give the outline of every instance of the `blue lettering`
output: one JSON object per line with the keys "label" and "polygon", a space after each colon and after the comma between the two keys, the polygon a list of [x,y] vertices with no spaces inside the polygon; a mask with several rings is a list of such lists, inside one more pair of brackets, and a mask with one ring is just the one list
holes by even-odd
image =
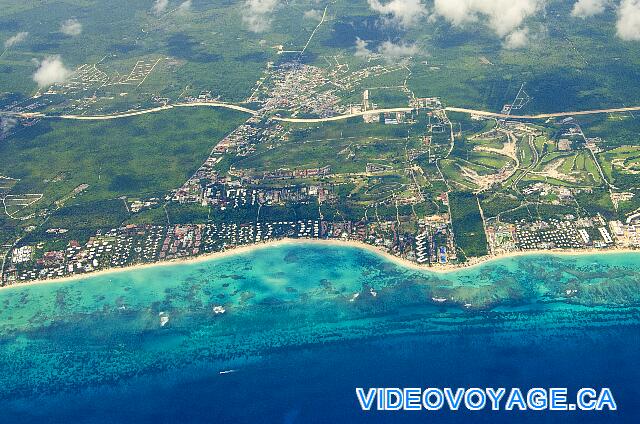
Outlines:
{"label": "blue lettering", "polygon": [[567,388],[550,388],[549,390],[550,404],[549,409],[553,411],[560,411],[567,410],[568,406],[566,405],[567,397]]}
{"label": "blue lettering", "polygon": [[371,408],[376,395],[376,389],[370,389],[365,397],[364,388],[356,388],[356,394],[362,410],[365,411],[370,411]]}
{"label": "blue lettering", "polygon": [[[468,390],[465,394],[465,406],[470,410],[480,410],[484,408],[486,404],[486,395],[484,391],[478,388],[473,388]],[[477,397],[476,401],[473,400],[473,397]]]}
{"label": "blue lettering", "polygon": [[506,393],[506,389],[504,388],[499,388],[496,390],[492,388],[487,388],[486,392],[492,404],[492,411],[496,411],[500,410],[500,402]]}
{"label": "blue lettering", "polygon": [[504,409],[509,411],[514,409],[514,406],[517,406],[519,410],[523,411],[527,409],[525,401],[521,391],[517,388],[512,389],[508,398]]}
{"label": "blue lettering", "polygon": [[385,410],[392,411],[396,411],[402,409],[403,399],[403,393],[400,389],[396,388],[390,388],[386,390],[385,403]]}
{"label": "blue lettering", "polygon": [[600,411],[604,409],[604,406],[607,406],[610,411],[617,411],[617,405],[615,401],[612,393],[609,388],[603,388],[601,392],[600,396],[598,400],[597,409]]}
{"label": "blue lettering", "polygon": [[[596,401],[594,400],[596,397],[596,390],[589,388],[583,388],[578,391],[577,398],[578,407],[582,410],[591,410],[595,409],[596,405]],[[588,397],[591,400],[586,401],[584,399]]]}
{"label": "blue lettering", "polygon": [[[442,390],[435,388],[431,388],[424,391],[422,397],[424,409],[429,410],[440,410],[444,404],[444,395]],[[432,402],[431,397],[436,397],[436,402]]]}
{"label": "blue lettering", "polygon": [[444,394],[448,403],[450,410],[454,411],[458,410],[462,401],[464,394],[464,389],[460,388],[459,387],[456,391],[454,396],[453,391],[451,388],[444,388]]}
{"label": "blue lettering", "polygon": [[421,395],[422,391],[418,388],[407,388],[404,392],[404,410],[421,410]]}
{"label": "blue lettering", "polygon": [[533,388],[528,391],[527,396],[527,402],[529,409],[536,411],[540,411],[546,409],[548,405],[547,394],[545,390],[540,388]]}

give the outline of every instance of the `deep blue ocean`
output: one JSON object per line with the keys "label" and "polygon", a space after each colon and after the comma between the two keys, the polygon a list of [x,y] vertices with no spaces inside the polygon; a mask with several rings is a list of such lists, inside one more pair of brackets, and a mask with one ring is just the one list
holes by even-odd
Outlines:
{"label": "deep blue ocean", "polygon": [[[444,337],[398,337],[383,341],[353,342],[329,346],[298,349],[267,357],[232,374],[219,375],[219,368],[205,366],[168,373],[152,378],[140,378],[121,384],[70,394],[55,395],[13,404],[3,412],[3,422],[12,423],[336,423],[344,422],[381,423],[395,422],[482,423],[638,423],[640,416],[638,328],[595,336],[567,335],[556,340],[536,341],[536,336],[510,339],[488,335],[463,335]],[[361,412],[353,388],[360,387],[568,387],[570,391],[583,387],[611,387],[620,410],[616,412],[447,412]]]}
{"label": "deep blue ocean", "polygon": [[[85,281],[1,290],[3,336],[0,340],[0,423],[368,423],[423,422],[446,423],[640,423],[640,312],[632,292],[638,289],[638,255],[572,258],[532,257],[513,259],[441,276],[401,269],[372,254],[352,249],[295,246],[264,250],[237,258],[94,277]],[[509,388],[568,387],[570,399],[580,387],[610,387],[620,409],[615,412],[443,412],[364,412],[359,408],[355,387],[502,387]],[[172,317],[167,326],[160,326],[157,319],[159,313]],[[212,315],[212,305],[225,305],[226,314]],[[443,304],[434,304],[433,296],[448,298]],[[502,276],[493,286],[486,281]],[[268,294],[262,284],[274,288]]]}

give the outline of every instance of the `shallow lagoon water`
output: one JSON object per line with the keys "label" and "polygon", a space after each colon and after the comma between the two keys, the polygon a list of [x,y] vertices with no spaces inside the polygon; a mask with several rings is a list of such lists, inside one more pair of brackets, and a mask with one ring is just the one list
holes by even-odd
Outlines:
{"label": "shallow lagoon water", "polygon": [[[365,414],[359,411],[354,391],[355,386],[477,387],[612,387],[621,410],[616,413],[564,413],[560,419],[572,422],[634,422],[638,419],[640,338],[640,254],[562,256],[540,255],[503,259],[447,274],[405,269],[370,252],[349,247],[295,244],[278,246],[212,261],[154,267],[101,275],[77,281],[0,290],[0,405],[5,413],[0,421],[13,423],[48,422],[81,423],[122,422],[407,422],[428,420],[442,422],[558,422],[558,413],[537,414]],[[214,314],[213,306],[224,306],[226,314]],[[161,327],[160,313],[170,321]]]}

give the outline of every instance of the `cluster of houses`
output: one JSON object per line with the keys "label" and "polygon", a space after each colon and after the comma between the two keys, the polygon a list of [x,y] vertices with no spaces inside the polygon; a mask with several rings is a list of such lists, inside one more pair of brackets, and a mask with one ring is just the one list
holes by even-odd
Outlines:
{"label": "cluster of houses", "polygon": [[39,279],[50,279],[93,272],[101,269],[122,267],[137,264],[190,257],[202,254],[222,251],[236,247],[286,238],[303,239],[326,239],[355,240],[375,246],[390,253],[416,261],[420,258],[428,258],[420,263],[439,264],[455,258],[451,232],[445,221],[425,223],[420,229],[426,238],[418,238],[401,230],[397,222],[338,221],[334,222],[316,219],[256,222],[242,224],[229,222],[218,223],[175,225],[169,227],[150,225],[129,225],[106,231],[98,231],[83,245],[72,239],[64,250],[44,251],[44,245],[20,246],[13,250],[11,262],[3,276],[3,284],[10,284]]}
{"label": "cluster of houses", "polygon": [[[352,91],[361,85],[362,82],[380,77],[384,75],[405,70],[406,69],[402,63],[394,63],[376,64],[352,71],[351,72],[348,65],[339,63],[338,58],[334,57],[330,59],[335,62],[335,66],[331,68],[327,75],[332,85],[343,91],[348,92]],[[377,54],[373,54],[371,57],[372,60],[382,58]],[[371,109],[370,105],[365,105],[364,111]]]}
{"label": "cluster of houses", "polygon": [[610,221],[610,228],[619,246],[627,248],[640,248],[640,219],[630,219],[624,223],[620,221]]}
{"label": "cluster of houses", "polygon": [[540,249],[569,248],[575,249],[598,248],[602,249],[614,246],[625,248],[640,248],[640,217],[635,219],[631,218],[624,223],[617,220],[606,222],[602,216],[579,218],[569,215],[563,220],[551,220],[531,222],[520,221],[514,224],[498,222],[490,222],[486,228],[487,238],[492,254],[499,254],[521,250]]}
{"label": "cluster of houses", "polygon": [[44,94],[69,94],[89,91],[100,87],[122,85],[138,86],[149,76],[161,59],[154,60],[138,60],[129,73],[122,75],[118,73],[110,75],[105,72],[98,67],[99,64],[83,64],[78,67],[74,71],[66,81],[61,83],[56,83],[49,88]]}
{"label": "cluster of houses", "polygon": [[[3,112],[16,113],[14,114],[29,113],[35,113],[39,110],[46,107],[52,103],[51,98],[39,97],[37,98],[31,98],[27,101],[13,100],[5,103],[5,99],[0,103],[0,107]],[[4,125],[0,134],[0,141],[7,139],[23,127],[30,127],[39,122],[41,118],[37,117],[29,118],[22,118],[18,120],[8,117],[6,122],[12,125]]]}
{"label": "cluster of houses", "polygon": [[616,242],[607,227],[607,223],[601,216],[580,218],[569,215],[561,219],[538,220],[533,222],[521,220],[514,224],[504,223],[492,223],[487,226],[487,238],[492,254],[498,254],[520,250],[576,249],[595,248],[605,248],[610,247]]}
{"label": "cluster of houses", "polygon": [[416,245],[415,252],[409,255],[408,259],[414,260],[420,264],[428,264],[432,265],[437,264],[445,265],[452,261],[457,260],[457,255],[453,231],[452,231],[448,214],[429,216],[419,222],[420,231],[416,238]]}
{"label": "cluster of houses", "polygon": [[159,259],[172,259],[189,256],[200,254],[200,249],[202,242],[202,225],[176,225],[168,228],[159,255]]}
{"label": "cluster of houses", "polygon": [[171,196],[172,200],[182,204],[189,203],[196,203],[222,210],[265,205],[284,205],[288,203],[323,203],[335,199],[335,195],[331,186],[325,186],[321,184],[306,186],[293,185],[281,187],[255,186],[244,186],[237,180],[233,182],[217,182],[205,186],[193,183],[185,185]]}
{"label": "cluster of houses", "polygon": [[294,170],[286,169],[280,169],[273,171],[264,171],[262,179],[265,180],[269,180],[292,179],[296,178],[299,179],[321,177],[327,176],[331,175],[331,167],[329,166],[319,168],[301,169]]}
{"label": "cluster of houses", "polygon": [[[17,247],[12,251],[11,260],[3,276],[3,284],[10,284],[39,279],[49,279],[92,272],[101,269],[196,256],[200,254],[222,251],[236,247],[286,238],[356,240],[376,247],[387,252],[421,264],[434,266],[446,264],[457,259],[453,233],[446,214],[433,216],[420,221],[417,235],[402,230],[396,221],[329,221],[316,219],[238,223],[231,222],[165,226],[141,225],[130,225],[106,231],[99,231],[83,245],[72,239],[64,250],[43,251],[43,245]],[[607,248],[615,244],[625,247],[640,247],[640,221],[625,223],[614,221],[607,224],[602,217],[577,218],[568,216],[561,220],[555,219],[533,222],[519,221],[514,224],[494,223],[487,224],[487,236],[491,252],[495,254],[522,250],[562,248],[566,249]]]}
{"label": "cluster of houses", "polygon": [[240,157],[245,157],[254,152],[257,144],[268,142],[277,138],[281,138],[286,135],[286,131],[282,125],[275,123],[271,125],[263,125],[262,120],[259,116],[251,116],[248,120],[219,142],[214,148],[212,152],[214,158],[229,152],[233,152]]}
{"label": "cluster of houses", "polygon": [[274,69],[270,76],[270,83],[267,89],[267,96],[262,103],[262,110],[266,112],[285,109],[292,111],[293,117],[301,114],[322,117],[330,117],[344,112],[345,108],[340,106],[341,100],[336,94],[337,88],[325,89],[333,86],[331,77],[321,68],[296,62],[287,62]]}
{"label": "cluster of houses", "polygon": [[497,222],[493,222],[486,225],[486,235],[489,249],[492,254],[498,255],[519,250],[517,242],[516,225],[507,223]]}
{"label": "cluster of houses", "polygon": [[566,221],[554,221],[550,222],[538,221],[530,223],[526,222],[521,222],[516,225],[516,237],[519,247],[523,249],[542,249],[565,248],[579,248],[584,247],[583,241],[580,237],[573,223]]}
{"label": "cluster of houses", "polygon": [[419,231],[415,238],[415,249],[407,254],[406,258],[419,264],[438,265],[436,264],[445,265],[452,261],[457,260],[457,256],[453,233],[448,214],[428,216],[419,222]]}
{"label": "cluster of houses", "polygon": [[574,202],[575,194],[582,192],[591,192],[592,188],[572,188],[552,185],[548,183],[539,182],[530,185],[523,189],[522,193],[526,195],[534,195],[534,194],[552,199],[549,203],[554,204],[560,204],[570,202]]}
{"label": "cluster of houses", "polygon": [[28,246],[23,246],[14,250],[12,256],[12,262],[15,264],[23,263],[31,261],[33,252],[33,247],[26,245]]}
{"label": "cluster of houses", "polygon": [[[346,106],[341,104],[340,92],[352,92],[359,87],[363,81],[391,73],[400,71],[404,69],[403,64],[377,64],[351,72],[348,65],[339,63],[337,58],[332,58],[336,65],[326,69],[301,63],[296,61],[284,63],[270,70],[268,77],[269,84],[262,83],[258,88],[260,93],[252,95],[251,99],[261,103],[261,111],[267,113],[283,109],[292,111],[292,116],[303,116],[330,117],[345,113],[356,113],[375,109],[376,105],[372,104],[369,99],[369,91],[365,91],[362,104]],[[441,105],[438,99],[419,99],[419,104],[430,105]],[[365,115],[365,119],[372,117],[379,122],[379,115]]]}

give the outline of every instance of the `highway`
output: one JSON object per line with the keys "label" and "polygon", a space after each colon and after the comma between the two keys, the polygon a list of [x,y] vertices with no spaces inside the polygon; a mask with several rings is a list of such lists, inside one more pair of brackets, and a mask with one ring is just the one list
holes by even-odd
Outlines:
{"label": "highway", "polygon": [[385,113],[406,112],[410,112],[414,110],[413,108],[404,107],[404,108],[379,109],[362,112],[340,115],[332,117],[324,118],[287,118],[275,117],[272,119],[283,122],[296,123],[316,123],[331,122],[345,120],[357,117],[361,117],[367,115]]}
{"label": "highway", "polygon": [[500,119],[525,120],[535,120],[553,118],[577,116],[592,115],[611,113],[619,113],[636,111],[640,111],[640,106],[636,106],[634,107],[630,107],[606,109],[582,111],[565,112],[531,115],[511,115],[463,108],[451,107],[446,107],[445,111],[464,113]]}
{"label": "highway", "polygon": [[0,112],[2,115],[28,119],[37,118],[76,120],[92,121],[111,120],[137,116],[154,113],[181,107],[203,107],[224,108],[238,111],[254,115],[259,115],[256,111],[239,105],[221,102],[195,102],[191,103],[179,103],[172,105],[168,105],[147,109],[130,111],[119,113],[99,115],[46,115],[42,113],[27,113],[5,112]]}
{"label": "highway", "polygon": [[[577,116],[592,115],[611,113],[619,113],[636,111],[640,111],[640,106],[631,107],[616,108],[596,110],[554,113],[531,115],[513,115],[470,109],[454,107],[447,107],[443,110],[450,112],[456,112],[500,119],[523,120],[536,120],[552,118]],[[380,109],[343,115],[327,118],[303,119],[305,118],[283,118],[275,117],[274,120],[293,123],[317,123],[337,121],[358,117],[375,113],[411,112],[415,108],[400,108]]]}
{"label": "highway", "polygon": [[[148,109],[101,115],[46,115],[42,113],[30,113],[0,112],[2,115],[28,119],[35,118],[41,118],[94,121],[99,120],[111,120],[136,116],[163,111],[180,107],[209,107],[230,109],[257,116],[259,112],[239,105],[230,103],[209,101],[208,102],[179,103],[172,105],[166,105]],[[463,113],[499,119],[522,120],[535,120],[579,116],[640,111],[640,106],[604,109],[595,110],[563,112],[531,115],[512,115],[472,109],[453,107],[445,107],[444,111]],[[276,121],[292,123],[319,123],[340,121],[372,114],[404,112],[410,112],[416,109],[409,107],[400,107],[396,108],[378,109],[323,118],[295,118],[271,117]]]}
{"label": "highway", "polygon": [[77,120],[110,120],[136,116],[182,107],[204,107],[225,108],[251,114],[252,115],[257,115],[256,111],[234,104],[219,102],[195,102],[193,103],[178,103],[174,105],[167,105],[149,109],[135,111],[131,111],[117,114],[85,116],[86,115],[72,115],[50,116],[45,116],[48,118],[53,118]]}

